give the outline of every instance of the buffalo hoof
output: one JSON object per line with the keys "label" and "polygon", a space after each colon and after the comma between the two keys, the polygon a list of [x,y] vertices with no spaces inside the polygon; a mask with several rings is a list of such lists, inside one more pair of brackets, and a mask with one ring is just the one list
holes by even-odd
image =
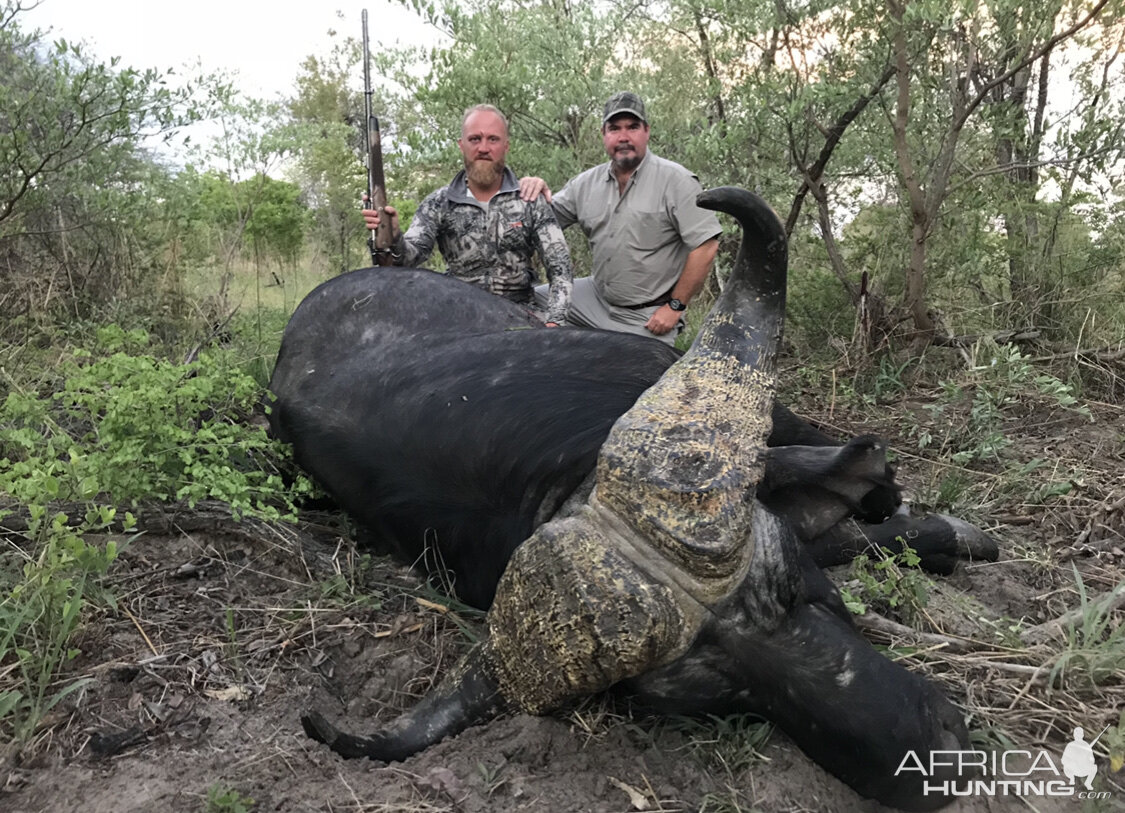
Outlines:
{"label": "buffalo hoof", "polygon": [[994,561],[998,560],[999,550],[996,541],[984,531],[965,521],[948,515],[938,514],[936,517],[946,523],[954,533],[957,556],[962,559],[973,561]]}
{"label": "buffalo hoof", "polygon": [[950,575],[961,561],[996,561],[998,557],[998,544],[985,532],[962,520],[939,514],[913,516],[904,507],[883,523],[867,523],[857,519],[846,519],[807,543],[806,548],[820,568],[848,563],[858,555],[874,549],[899,554],[907,544],[918,555],[920,566],[926,571],[940,575]]}

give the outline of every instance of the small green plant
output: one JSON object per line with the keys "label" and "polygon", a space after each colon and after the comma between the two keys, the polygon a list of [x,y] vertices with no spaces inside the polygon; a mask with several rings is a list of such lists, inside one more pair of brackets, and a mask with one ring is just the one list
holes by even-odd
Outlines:
{"label": "small green plant", "polygon": [[952,456],[952,461],[962,466],[974,462],[999,460],[1012,443],[1003,430],[1005,411],[1026,398],[1027,392],[1032,389],[1058,406],[1090,418],[1089,409],[1078,402],[1071,386],[1046,373],[1037,374],[1030,360],[1014,345],[1001,346],[982,340],[973,347],[972,381],[967,383],[943,382],[940,401],[928,408],[935,418],[941,417],[948,405],[962,398],[966,389],[971,387],[972,397],[967,424],[958,435],[957,447]]}
{"label": "small green plant", "polygon": [[479,609],[466,604],[454,597],[428,584],[424,583],[417,589],[416,594],[419,600],[425,602],[444,613],[445,617],[456,625],[464,638],[471,644],[477,644],[480,640],[481,630],[480,625],[485,617],[485,613]]}
{"label": "small green plant", "polygon": [[250,813],[256,802],[251,798],[243,795],[236,790],[217,783],[208,789],[206,798],[205,813]]}
{"label": "small green plant", "polygon": [[506,784],[508,780],[500,776],[504,766],[503,762],[492,764],[493,763],[478,762],[477,767],[477,771],[483,781],[486,791],[486,795],[490,797],[497,791]]}
{"label": "small green plant", "polygon": [[337,573],[315,584],[319,595],[317,604],[325,604],[343,608],[381,609],[382,603],[378,594],[365,589],[358,585],[347,576],[341,573]]}
{"label": "small green plant", "polygon": [[762,759],[761,752],[773,731],[773,725],[751,714],[738,714],[725,717],[710,716],[705,720],[686,719],[681,722],[689,738],[691,750],[705,761],[723,769],[732,779],[740,775],[749,767]]}
{"label": "small green plant", "polygon": [[343,608],[379,609],[382,605],[380,592],[366,583],[371,569],[372,557],[370,553],[359,553],[352,549],[347,549],[333,559],[335,573],[331,576],[321,580],[315,584],[317,604]]}
{"label": "small green plant", "polygon": [[875,375],[873,386],[876,401],[882,403],[895,399],[907,391],[907,386],[903,379],[903,374],[913,361],[909,359],[897,364],[889,355],[880,356],[879,368]]}
{"label": "small green plant", "polygon": [[992,725],[987,725],[982,728],[970,727],[970,742],[974,749],[985,751],[1016,751],[1019,747],[1008,732],[1002,728]]}
{"label": "small green plant", "polygon": [[1002,431],[1003,416],[1001,407],[1006,401],[1007,397],[985,387],[979,387],[975,390],[969,418],[969,439],[971,443],[952,455],[953,462],[962,465],[976,461],[999,459],[1000,453],[1010,446],[1011,442]]}
{"label": "small green plant", "polygon": [[1125,708],[1120,713],[1117,725],[1107,729],[1102,739],[1108,751],[1111,772],[1115,773],[1119,772],[1125,764]]}
{"label": "small green plant", "polygon": [[972,489],[973,483],[963,470],[954,468],[947,471],[942,475],[937,485],[936,493],[933,498],[933,504],[935,508],[944,508],[955,511]]}
{"label": "small green plant", "polygon": [[33,543],[29,552],[11,543],[0,555],[0,662],[10,666],[0,674],[0,728],[18,744],[30,740],[45,715],[63,700],[88,685],[89,679],[65,680],[65,666],[81,652],[72,645],[83,619],[84,612],[92,601],[113,604],[113,596],[98,590],[98,579],[104,576],[119,552],[113,540],[100,547],[86,542],[81,534],[103,527],[113,519],[113,509],[90,510],[87,521],[74,526],[65,513],[50,514],[42,505],[32,505],[28,534]]}
{"label": "small green plant", "polygon": [[995,641],[1006,647],[1013,649],[1022,649],[1025,645],[1021,635],[1027,625],[1024,621],[1005,616],[992,618],[981,615],[975,617],[975,621],[985,630],[990,630]]}
{"label": "small green plant", "polygon": [[876,550],[874,562],[869,554],[861,554],[853,560],[851,568],[852,581],[841,589],[841,594],[848,609],[855,614],[863,614],[870,608],[899,615],[908,624],[926,607],[928,600],[927,578],[918,567],[920,560],[917,553],[902,539],[903,550],[895,555],[886,549]]}
{"label": "small green plant", "polygon": [[708,793],[701,799],[699,813],[759,813],[760,809],[754,806],[751,802],[743,800],[743,791],[732,786],[728,786],[725,793]]}
{"label": "small green plant", "polygon": [[934,440],[932,433],[927,428],[913,424],[908,430],[908,434],[915,438],[918,451],[924,451],[931,446]]}
{"label": "small green plant", "polygon": [[[1049,676],[1052,683],[1057,679],[1070,683],[1080,682],[1092,686],[1098,686],[1116,678],[1125,667],[1125,625],[1117,624],[1111,600],[1090,601],[1083,580],[1072,562],[1072,567],[1080,599],[1079,613],[1075,621],[1067,625],[1064,631],[1066,642],[1064,649],[1055,660]],[[1124,583],[1112,593],[1117,594],[1125,589]]]}
{"label": "small green plant", "polygon": [[1038,574],[1047,574],[1053,571],[1057,566],[1053,551],[1047,546],[1029,540],[1023,543],[1017,542],[1012,545],[1010,553],[1011,560],[1026,562],[1031,565]]}
{"label": "small green plant", "polygon": [[1080,475],[1074,472],[1066,472],[1060,477],[1059,469],[1051,470],[1043,458],[1034,458],[1029,461],[1008,466],[998,482],[999,487],[1004,494],[1030,504],[1042,504],[1060,496],[1068,494],[1082,481]]}

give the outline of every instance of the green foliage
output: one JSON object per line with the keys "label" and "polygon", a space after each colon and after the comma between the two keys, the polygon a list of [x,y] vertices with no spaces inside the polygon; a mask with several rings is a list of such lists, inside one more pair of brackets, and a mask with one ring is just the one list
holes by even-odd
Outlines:
{"label": "green foliage", "polygon": [[854,559],[851,565],[850,574],[853,581],[841,589],[841,595],[848,609],[855,614],[863,614],[870,608],[883,613],[891,612],[910,624],[928,603],[927,578],[918,567],[920,560],[916,553],[903,539],[903,550],[896,555],[885,549],[876,551],[874,563],[868,554],[862,554]]}
{"label": "green foliage", "polygon": [[[114,605],[114,597],[100,586],[115,557],[120,543],[102,540],[106,531],[129,530],[133,516],[110,506],[150,500],[224,499],[237,512],[277,517],[292,510],[291,496],[308,487],[300,478],[292,490],[283,486],[277,470],[287,451],[267,439],[262,428],[247,423],[262,394],[261,385],[242,368],[242,354],[229,351],[205,353],[189,365],[167,361],[157,354],[158,346],[146,331],[109,325],[86,335],[87,325],[76,325],[68,338],[87,347],[46,347],[38,354],[21,349],[20,379],[4,371],[7,394],[0,406],[0,504],[28,516],[27,540],[19,546],[10,540],[0,554],[0,683],[0,733],[20,747],[32,740],[45,715],[65,700],[79,698],[87,680],[69,677],[82,647],[82,631],[92,612]],[[238,649],[232,617],[228,617],[229,650],[237,663]]]}
{"label": "green foliage", "polygon": [[[99,585],[118,553],[117,541],[93,542],[108,531],[130,530],[134,517],[111,506],[151,500],[223,499],[237,512],[277,518],[292,510],[292,496],[307,487],[303,479],[288,490],[276,471],[285,452],[266,438],[263,429],[246,425],[262,391],[229,353],[205,354],[191,364],[176,364],[153,356],[149,334],[112,325],[99,329],[90,350],[69,350],[51,371],[17,381],[5,373],[10,391],[0,406],[0,495],[8,512],[26,511],[28,529],[23,547],[11,542],[0,552],[0,664],[0,729],[21,745],[32,737],[45,714],[86,685],[84,680],[65,679],[69,664],[79,653],[82,625],[93,610],[114,604],[114,597]],[[236,661],[238,648],[232,616],[228,616],[229,646]]]}
{"label": "green foliage", "polygon": [[208,789],[206,799],[205,813],[250,813],[255,804],[254,799],[242,795],[239,791],[218,783]]}
{"label": "green foliage", "polygon": [[1080,600],[1078,619],[1065,627],[1066,647],[1056,658],[1050,672],[1050,682],[1060,679],[1070,684],[1080,683],[1091,686],[1097,686],[1117,679],[1125,667],[1125,625],[1120,624],[1114,613],[1112,597],[1125,591],[1125,584],[1118,585],[1113,592],[1099,601],[1093,601],[1088,596],[1084,582],[1073,563],[1072,567]]}
{"label": "green foliage", "polygon": [[761,809],[755,805],[747,798],[750,794],[744,792],[737,788],[728,787],[724,793],[708,793],[700,801],[699,813],[760,813]]}
{"label": "green foliage", "polygon": [[1103,740],[1109,752],[1110,768],[1113,773],[1117,773],[1125,764],[1125,709],[1122,709],[1117,724],[1106,731],[1103,736]]}
{"label": "green foliage", "polygon": [[272,260],[281,265],[290,265],[296,262],[302,251],[309,212],[302,201],[299,188],[292,183],[274,180],[261,172],[243,181],[234,181],[226,173],[215,170],[200,172],[190,165],[168,184],[166,214],[176,225],[176,232],[172,237],[179,249],[181,259],[221,266],[228,261],[230,252],[248,253],[260,262]]}
{"label": "green foliage", "polygon": [[704,719],[681,718],[677,725],[689,739],[691,752],[709,764],[722,769],[733,780],[762,759],[761,752],[773,732],[773,725],[757,716],[748,714],[740,714],[724,717],[711,715]]}
{"label": "green foliage", "polygon": [[1011,442],[1002,429],[1009,410],[1026,403],[1029,390],[1048,401],[1050,406],[1064,409],[1089,418],[1090,410],[1078,401],[1071,386],[1046,373],[1037,373],[1033,365],[1014,344],[999,346],[980,341],[974,348],[974,363],[970,382],[944,381],[941,399],[926,408],[936,417],[942,417],[952,405],[964,400],[966,385],[972,386],[972,393],[967,422],[956,434],[956,443],[951,455],[952,462],[960,465],[983,461],[998,461]]}
{"label": "green foliage", "polygon": [[927,503],[938,509],[956,512],[965,505],[972,493],[975,485],[974,481],[960,468],[954,468],[942,473],[939,479],[935,495]]}
{"label": "green foliage", "polygon": [[191,364],[177,364],[142,353],[131,354],[117,349],[140,340],[140,334],[128,334],[111,325],[98,333],[107,357],[97,358],[82,350],[60,365],[58,390],[44,393],[14,389],[0,407],[0,489],[22,502],[33,504],[47,494],[50,499],[87,501],[103,495],[116,504],[146,500],[186,500],[190,505],[205,498],[226,501],[236,513],[250,511],[275,518],[280,515],[278,503],[291,505],[276,467],[281,447],[268,439],[263,428],[245,425],[261,394],[258,384],[225,353],[205,354]]}
{"label": "green foliage", "polygon": [[[354,78],[362,73],[359,42],[354,38],[340,38],[326,56],[309,56],[302,64],[294,97],[289,101],[290,133],[297,150],[294,172],[313,207],[311,239],[327,256],[332,270],[344,271],[370,264],[369,250],[365,244],[367,236],[360,213],[360,197],[366,186],[366,166],[367,144],[364,131],[363,98],[354,91]],[[381,90],[372,101],[374,114],[380,119],[384,148],[384,169],[387,179],[390,202],[398,208],[405,227],[420,196],[405,183],[397,168],[406,156],[402,150],[391,148],[396,128],[409,131],[409,124],[398,116],[389,119],[385,114],[385,93]]]}
{"label": "green foliage", "polygon": [[1017,462],[1007,467],[1000,482],[1001,487],[1005,493],[1031,504],[1042,504],[1054,498],[1069,494],[1080,480],[1076,474],[1067,472],[1060,473],[1056,467],[1052,466],[1042,458],[1034,458],[1026,462]]}
{"label": "green foliage", "polygon": [[[66,514],[49,512],[43,505],[31,505],[28,536],[33,541],[32,554],[12,545],[0,552],[0,662],[7,666],[0,675],[0,730],[19,744],[31,738],[44,715],[67,697],[81,690],[91,679],[62,680],[63,668],[81,652],[72,644],[92,594],[99,594],[97,580],[105,574],[117,555],[117,544],[110,540],[102,547],[85,542],[81,534],[102,529],[115,519],[115,510],[104,506],[91,506],[75,526]],[[112,597],[100,592],[100,603],[112,602]],[[125,516],[124,526],[130,526],[133,518]]]}
{"label": "green foliage", "polygon": [[854,326],[855,314],[839,281],[821,264],[810,266],[808,259],[801,257],[795,261],[790,271],[786,311],[786,338],[803,348],[808,348],[815,354],[817,348],[828,348],[830,339],[839,336],[850,336]]}
{"label": "green foliage", "polygon": [[186,105],[187,93],[170,88],[164,75],[155,70],[122,69],[90,60],[77,44],[58,39],[51,47],[42,42],[40,32],[24,33],[12,16],[17,5],[9,0],[0,5],[0,58],[3,62],[5,79],[0,92],[0,186],[0,238],[29,229],[36,209],[61,191],[78,192],[80,183],[96,180],[102,184],[116,177],[111,164],[138,150],[142,133],[168,130],[195,119],[195,113]]}
{"label": "green foliage", "polygon": [[200,110],[193,100],[198,87],[190,83],[174,84],[168,72],[94,61],[75,43],[47,41],[41,33],[21,30],[18,2],[0,0],[0,148],[0,252],[4,257],[4,291],[0,298],[0,318],[10,330],[42,318],[85,318],[120,300],[124,290],[132,302],[153,304],[162,293],[161,252],[164,230],[156,192],[168,172],[151,154],[152,141],[200,118]]}
{"label": "green foliage", "polygon": [[342,609],[350,608],[375,610],[382,606],[380,592],[367,583],[368,574],[371,568],[372,559],[370,554],[357,554],[350,550],[343,559],[344,566],[337,565],[336,574],[315,584],[314,603],[318,606],[330,605]]}
{"label": "green foliage", "polygon": [[[812,349],[852,335],[855,317],[842,281],[868,273],[873,291],[887,299],[886,328],[903,324],[902,304],[910,295],[942,314],[953,333],[1035,324],[1052,339],[1103,347],[1119,340],[1125,315],[1124,206],[1110,192],[1122,186],[1122,72],[1112,23],[1082,32],[1082,52],[1057,44],[1049,107],[1038,111],[1037,74],[1046,64],[1033,59],[1007,81],[989,84],[1078,12],[1072,4],[960,6],[914,0],[901,21],[907,45],[904,85],[911,102],[899,151],[894,138],[896,86],[887,49],[900,25],[885,5],[859,2],[789,6],[683,0],[630,6],[511,0],[407,2],[448,37],[434,49],[385,43],[373,50],[374,111],[381,119],[390,196],[407,223],[418,200],[449,180],[461,161],[454,144],[461,111],[478,101],[496,103],[512,121],[512,167],[547,179],[555,190],[574,174],[605,159],[599,136],[601,104],[622,87],[637,90],[649,103],[653,151],[689,166],[707,187],[730,182],[759,191],[791,225],[790,339]],[[182,286],[184,270],[220,268],[214,310],[229,315],[232,266],[237,258],[293,266],[308,248],[335,273],[369,263],[358,202],[364,183],[358,35],[333,34],[329,53],[307,58],[285,106],[241,96],[228,80],[213,76],[176,88],[168,74],[95,63],[69,42],[49,46],[40,35],[20,31],[18,4],[1,0],[0,65],[0,243],[15,289],[0,296],[9,329],[63,317],[127,319],[129,310],[181,319],[192,311]],[[195,154],[192,166],[174,175],[142,149],[142,134],[165,134],[206,114],[222,133]],[[906,281],[917,239],[925,241],[923,277],[913,294]],[[921,195],[911,201],[903,183],[920,176]],[[1098,20],[1119,19],[1121,0],[1113,0]],[[930,218],[917,234],[911,216],[922,206]],[[825,251],[825,228],[837,237],[838,254]],[[1055,78],[1069,93],[1056,100]]]}
{"label": "green foliage", "polygon": [[878,369],[875,376],[873,389],[876,401],[882,403],[892,400],[904,394],[907,390],[907,386],[903,379],[903,374],[914,361],[909,358],[901,362],[897,362],[890,356],[885,354],[880,356]]}

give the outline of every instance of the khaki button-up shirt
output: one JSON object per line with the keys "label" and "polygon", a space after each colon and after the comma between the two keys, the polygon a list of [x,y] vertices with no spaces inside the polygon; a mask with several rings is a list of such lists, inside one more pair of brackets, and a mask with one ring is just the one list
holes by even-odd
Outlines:
{"label": "khaki button-up shirt", "polygon": [[702,188],[696,176],[679,164],[659,157],[649,151],[631,177],[623,193],[619,193],[619,185],[609,162],[582,173],[571,180],[554,196],[553,205],[558,222],[563,229],[577,222],[589,238],[593,255],[592,276],[596,290],[607,303],[620,306],[634,306],[649,302],[669,292],[679,278],[689,252],[722,232],[716,214],[696,206],[696,199]]}

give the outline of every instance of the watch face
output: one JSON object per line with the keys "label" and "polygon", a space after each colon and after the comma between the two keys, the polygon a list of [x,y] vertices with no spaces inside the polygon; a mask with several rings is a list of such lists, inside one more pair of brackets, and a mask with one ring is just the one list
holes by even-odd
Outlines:
{"label": "watch face", "polygon": [[681,301],[677,299],[673,298],[668,303],[670,308],[675,311],[682,311],[686,309],[686,305]]}

